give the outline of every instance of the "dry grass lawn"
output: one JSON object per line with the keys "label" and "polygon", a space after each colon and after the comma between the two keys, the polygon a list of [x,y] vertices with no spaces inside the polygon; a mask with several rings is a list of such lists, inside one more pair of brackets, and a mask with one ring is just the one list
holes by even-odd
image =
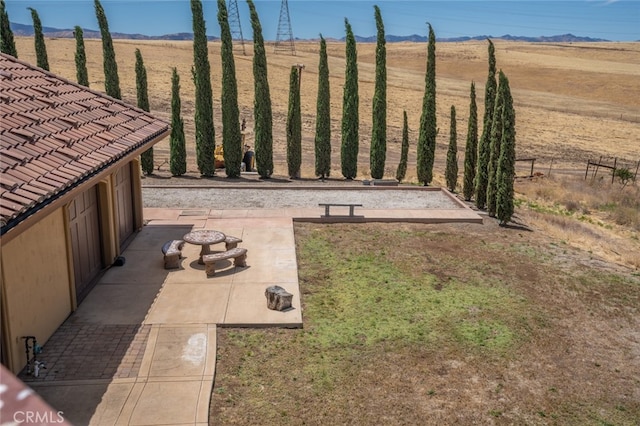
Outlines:
{"label": "dry grass lawn", "polygon": [[503,229],[490,220],[483,225],[355,224],[332,225],[300,224],[295,227],[305,325],[303,330],[218,330],[218,361],[211,412],[215,424],[262,425],[452,425],[636,425],[640,415],[640,277],[603,263],[596,263],[591,255],[527,229]]}

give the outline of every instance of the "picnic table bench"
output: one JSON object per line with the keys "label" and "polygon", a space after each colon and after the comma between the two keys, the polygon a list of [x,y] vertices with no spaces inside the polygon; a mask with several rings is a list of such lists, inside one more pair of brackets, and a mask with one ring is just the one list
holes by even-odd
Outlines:
{"label": "picnic table bench", "polygon": [[228,250],[232,249],[237,247],[238,243],[242,242],[241,238],[228,235],[227,234],[224,243],[225,241],[225,249]]}
{"label": "picnic table bench", "polygon": [[184,245],[184,240],[170,240],[163,244],[162,251],[164,258],[164,269],[174,269],[179,268],[180,259],[182,255],[181,251]]}
{"label": "picnic table bench", "polygon": [[236,247],[223,252],[208,254],[203,256],[203,261],[205,266],[205,270],[207,277],[215,276],[215,263],[220,260],[223,260],[233,258],[234,260],[234,266],[246,267],[247,248]]}
{"label": "picnic table bench", "polygon": [[318,205],[325,208],[325,213],[322,217],[346,216],[347,215],[330,215],[330,207],[334,206],[343,207],[349,207],[349,212],[348,217],[356,217],[354,214],[354,208],[363,206],[362,204],[348,203],[319,203]]}

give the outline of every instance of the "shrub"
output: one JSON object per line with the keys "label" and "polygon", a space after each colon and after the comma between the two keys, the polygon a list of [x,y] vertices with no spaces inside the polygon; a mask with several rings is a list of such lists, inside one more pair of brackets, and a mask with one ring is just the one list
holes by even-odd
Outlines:
{"label": "shrub", "polygon": [[629,169],[625,168],[619,168],[614,170],[614,177],[619,179],[618,180],[622,183],[623,187],[624,188],[628,183],[633,182],[635,181],[635,177],[634,175]]}

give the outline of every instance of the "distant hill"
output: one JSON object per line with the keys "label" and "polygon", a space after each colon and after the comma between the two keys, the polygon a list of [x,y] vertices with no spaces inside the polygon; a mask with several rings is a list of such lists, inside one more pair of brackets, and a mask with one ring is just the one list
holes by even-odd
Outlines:
{"label": "distant hill", "polygon": [[[112,32],[111,35],[113,39],[148,40],[193,40],[193,33],[183,33],[167,34],[159,36],[151,36],[140,34],[133,34]],[[55,38],[74,38],[74,29],[61,29],[49,27],[43,27],[43,34],[48,37]],[[28,25],[16,23],[11,23],[11,28],[15,36],[33,36],[34,32],[32,25]],[[83,29],[83,38],[87,39],[102,38],[99,30]],[[218,37],[210,36],[207,38],[211,41],[220,39]]]}
{"label": "distant hill", "polygon": [[[485,40],[489,38],[493,40],[502,40],[532,42],[603,42],[610,41],[605,39],[586,37],[576,36],[572,34],[565,34],[563,35],[545,36],[531,37],[506,35],[495,37],[496,36],[485,35],[470,37],[437,38],[437,42],[461,42],[473,40]],[[386,40],[391,43],[396,42],[428,42],[428,36],[414,35],[404,36],[387,35]],[[356,36],[356,42],[371,43],[376,42],[376,36],[365,37]],[[339,39],[344,41],[344,38]]]}
{"label": "distant hill", "polygon": [[[566,34],[562,35],[532,37],[505,35],[497,37],[484,35],[472,37],[437,38],[437,42],[461,42],[473,40],[487,40],[485,39],[533,42],[605,42],[609,40],[596,38],[576,36],[572,34]],[[141,34],[132,34],[112,32],[112,38],[117,39],[146,40],[193,40],[193,33],[183,33],[167,34],[159,36],[149,36]],[[406,36],[387,35],[386,39],[388,43],[401,42],[427,42],[429,37],[413,34]],[[43,27],[43,32],[47,37],[58,38],[73,38],[74,29],[61,29],[49,27]],[[33,25],[28,25],[16,23],[11,23],[11,27],[15,36],[34,36]],[[83,29],[83,37],[88,39],[95,38],[101,38],[100,31],[89,29]],[[361,36],[356,36],[356,41],[362,43],[376,43],[376,36],[363,37]],[[220,39],[218,37],[210,36],[207,38],[211,41]],[[297,40],[304,41],[304,39],[295,38]],[[345,41],[344,37],[338,40]]]}

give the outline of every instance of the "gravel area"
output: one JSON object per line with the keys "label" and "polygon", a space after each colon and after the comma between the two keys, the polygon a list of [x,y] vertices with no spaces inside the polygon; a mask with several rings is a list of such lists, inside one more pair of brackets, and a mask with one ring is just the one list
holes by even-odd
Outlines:
{"label": "gravel area", "polygon": [[369,188],[355,189],[290,189],[222,188],[218,187],[200,188],[181,187],[171,188],[156,188],[145,186],[142,190],[144,207],[233,209],[285,208],[289,207],[314,208],[320,203],[357,203],[368,209],[457,209],[459,205],[443,192],[412,189]]}

